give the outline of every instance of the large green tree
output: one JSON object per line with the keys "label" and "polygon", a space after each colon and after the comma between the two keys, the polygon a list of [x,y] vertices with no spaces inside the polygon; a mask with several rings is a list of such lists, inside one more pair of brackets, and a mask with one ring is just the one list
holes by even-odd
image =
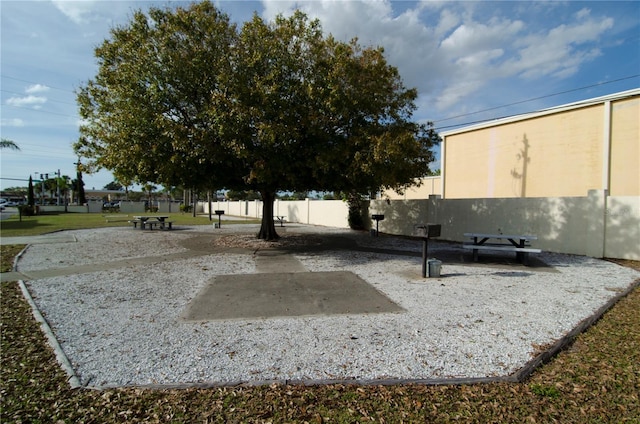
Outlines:
{"label": "large green tree", "polygon": [[146,14],[138,10],[127,25],[112,30],[111,37],[95,50],[99,66],[98,74],[78,91],[78,101],[85,124],[81,128],[82,137],[75,146],[78,153],[90,159],[92,168],[107,167],[120,179],[199,188],[221,187],[237,190],[255,190],[261,194],[264,207],[260,238],[277,239],[273,218],[273,201],[278,190],[303,191],[315,190],[367,193],[384,188],[403,189],[414,183],[414,178],[427,174],[432,157],[430,147],[438,137],[430,126],[419,125],[411,120],[417,91],[405,88],[397,70],[386,62],[382,48],[362,48],[356,40],[346,44],[323,34],[319,21],[309,21],[301,11],[268,23],[256,15],[239,29],[209,1],[174,10],[153,8]]}
{"label": "large green tree", "polygon": [[78,100],[81,114],[87,123],[81,127],[81,138],[75,146],[78,153],[93,160],[86,164],[85,170],[105,168],[112,170],[118,181],[132,181],[140,184],[157,183],[169,186],[178,185],[196,188],[206,188],[227,178],[232,162],[224,162],[226,154],[219,136],[225,114],[220,99],[225,99],[226,79],[231,73],[231,51],[237,31],[228,18],[207,1],[186,9],[178,8],[174,11],[153,8],[146,14],[141,11],[136,11],[128,25],[112,29],[110,38],[95,50],[99,68],[97,76],[78,91]]}

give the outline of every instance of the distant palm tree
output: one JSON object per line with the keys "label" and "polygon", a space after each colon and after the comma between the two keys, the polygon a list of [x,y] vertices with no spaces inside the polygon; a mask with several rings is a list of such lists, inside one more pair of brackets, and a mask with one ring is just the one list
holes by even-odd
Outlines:
{"label": "distant palm tree", "polygon": [[0,142],[0,148],[8,148],[14,150],[20,150],[19,146],[14,142],[10,140],[2,138]]}

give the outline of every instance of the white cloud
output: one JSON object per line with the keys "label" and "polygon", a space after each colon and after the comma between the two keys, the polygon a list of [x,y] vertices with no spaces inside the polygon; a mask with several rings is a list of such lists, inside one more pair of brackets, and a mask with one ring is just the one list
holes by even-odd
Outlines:
{"label": "white cloud", "polygon": [[75,23],[79,25],[89,23],[92,19],[92,13],[93,1],[87,0],[70,1],[62,0],[52,0],[53,5]]}
{"label": "white cloud", "polygon": [[1,119],[0,124],[3,127],[23,127],[25,126],[25,122],[21,119],[17,118],[13,118],[11,119]]}
{"label": "white cloud", "polygon": [[150,5],[151,1],[118,1],[96,0],[51,0],[52,4],[63,14],[73,22],[78,25],[85,25],[90,24],[100,26],[105,23],[112,24],[115,18],[128,15],[129,11],[133,8],[147,9]]}
{"label": "white cloud", "polygon": [[439,38],[443,36],[458,25],[460,21],[460,18],[457,14],[445,9],[441,11],[438,24],[437,25],[434,32],[434,35]]}
{"label": "white cloud", "polygon": [[27,94],[31,94],[49,91],[50,88],[48,86],[40,84],[35,84],[26,88],[25,91]]}
{"label": "white cloud", "polygon": [[22,107],[32,107],[36,109],[40,108],[42,104],[46,103],[47,99],[46,97],[40,96],[28,95],[30,96],[18,97],[12,97],[7,99],[6,103],[11,106]]}
{"label": "white cloud", "polygon": [[576,17],[579,19],[581,19],[585,18],[589,16],[591,11],[587,8],[584,8],[582,9],[576,13]]}
{"label": "white cloud", "polygon": [[592,16],[591,10],[584,8],[551,26],[549,17],[558,15],[556,4],[537,4],[536,13],[531,13],[517,5],[497,3],[490,7],[480,2],[422,2],[395,13],[389,1],[366,2],[321,0],[306,1],[264,0],[264,18],[270,20],[279,13],[290,14],[296,8],[321,21],[324,30],[345,41],[357,36],[362,45],[382,45],[389,63],[398,67],[407,87],[417,87],[421,96],[420,103],[442,111],[462,103],[492,84],[514,78],[533,80],[548,77],[559,79],[571,77],[585,64],[602,54],[596,43],[614,26],[613,18]]}
{"label": "white cloud", "polygon": [[575,73],[579,66],[594,59],[600,55],[600,49],[591,47],[589,43],[597,41],[607,30],[613,27],[613,19],[605,18],[599,21],[594,19],[584,20],[576,24],[570,25],[564,24],[551,29],[546,33],[529,35],[514,43],[517,50],[516,55],[501,66],[502,73],[506,75],[519,75],[525,78],[539,78],[544,76],[567,77]]}
{"label": "white cloud", "polygon": [[524,22],[516,20],[515,21],[494,19],[486,24],[475,22],[471,22],[458,26],[456,30],[448,37],[442,41],[440,45],[443,51],[456,56],[474,55],[481,51],[492,50],[504,45],[506,40],[514,39],[524,27]]}

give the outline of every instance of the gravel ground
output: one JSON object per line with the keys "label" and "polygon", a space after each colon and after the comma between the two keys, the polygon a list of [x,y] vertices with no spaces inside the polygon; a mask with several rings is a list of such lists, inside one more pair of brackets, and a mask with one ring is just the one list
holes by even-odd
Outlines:
{"label": "gravel ground", "polygon": [[[160,259],[152,264],[126,266],[98,272],[71,275],[30,281],[27,285],[35,301],[49,323],[84,386],[101,387],[132,385],[232,384],[289,380],[293,381],[466,378],[507,376],[518,370],[546,345],[555,342],[640,276],[640,272],[608,262],[585,257],[546,253],[537,256],[549,267],[495,266],[443,262],[441,278],[420,279],[420,256],[349,250],[301,251],[294,255],[309,271],[352,271],[405,309],[406,313],[347,315],[198,322],[183,322],[179,315],[211,278],[223,274],[256,274],[254,248],[244,252],[236,249],[174,261]],[[31,245],[19,260],[18,269],[23,271],[112,262],[124,258],[167,255],[205,248],[215,237],[256,231],[254,226],[223,225],[223,229],[201,226],[166,232],[135,231],[128,228],[70,231],[75,237],[76,243]],[[342,236],[361,246],[417,253],[422,248],[420,242],[392,237],[375,237],[346,230],[290,224],[283,234],[314,234]],[[430,256],[448,257],[460,247],[448,243],[430,242]]]}

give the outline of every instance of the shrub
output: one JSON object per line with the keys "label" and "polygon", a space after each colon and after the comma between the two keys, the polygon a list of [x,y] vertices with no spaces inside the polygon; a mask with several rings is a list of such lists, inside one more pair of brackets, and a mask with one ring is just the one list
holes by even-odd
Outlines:
{"label": "shrub", "polygon": [[355,194],[351,194],[347,197],[348,209],[348,221],[350,229],[358,230],[362,230],[366,229],[364,218],[364,214],[362,196]]}
{"label": "shrub", "polygon": [[34,206],[28,205],[19,205],[18,208],[19,212],[21,216],[34,216],[35,214],[35,210]]}

